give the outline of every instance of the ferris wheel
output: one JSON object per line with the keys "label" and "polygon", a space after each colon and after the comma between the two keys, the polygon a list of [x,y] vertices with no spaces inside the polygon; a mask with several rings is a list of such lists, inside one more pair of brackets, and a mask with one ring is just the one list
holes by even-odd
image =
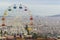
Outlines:
{"label": "ferris wheel", "polygon": [[[15,5],[17,4],[15,4],[10,6],[5,10],[4,16],[3,14],[4,17],[9,16],[15,17],[14,19],[13,17],[13,21],[12,19],[13,23],[18,22],[20,22],[16,20],[19,19],[17,20],[21,19],[20,20],[24,19],[25,21],[30,20],[32,19],[32,15],[31,12],[27,6],[20,4]],[[22,23],[22,22],[21,21],[21,23]],[[25,23],[26,25],[26,22]]]}
{"label": "ferris wheel", "polygon": [[[11,20],[13,21],[9,21],[11,22],[11,25],[18,26],[17,29],[18,27],[19,29],[19,25],[20,26],[22,26],[24,25],[22,24],[29,25],[27,24],[32,25],[33,25],[33,18],[31,12],[27,6],[21,4],[17,5],[15,4],[10,6],[5,10],[4,14],[2,18],[2,23],[3,21],[2,26],[7,26],[7,24],[5,24],[6,16],[8,16],[15,17]],[[22,28],[20,27],[21,28],[18,30],[22,29],[26,34],[26,31],[24,31],[23,27]],[[29,29],[31,29],[30,27]],[[23,20],[23,21],[22,22],[22,20]],[[24,23],[24,21],[25,21],[25,22]],[[15,32],[16,32],[16,31],[15,30]]]}

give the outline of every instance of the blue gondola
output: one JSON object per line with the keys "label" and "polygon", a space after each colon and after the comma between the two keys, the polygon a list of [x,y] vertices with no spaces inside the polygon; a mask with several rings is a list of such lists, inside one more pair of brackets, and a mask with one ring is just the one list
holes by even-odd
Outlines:
{"label": "blue gondola", "polygon": [[11,11],[11,9],[8,9],[8,11]]}
{"label": "blue gondola", "polygon": [[21,9],[22,9],[22,7],[18,7]]}
{"label": "blue gondola", "polygon": [[12,8],[16,9],[18,7],[15,6]]}

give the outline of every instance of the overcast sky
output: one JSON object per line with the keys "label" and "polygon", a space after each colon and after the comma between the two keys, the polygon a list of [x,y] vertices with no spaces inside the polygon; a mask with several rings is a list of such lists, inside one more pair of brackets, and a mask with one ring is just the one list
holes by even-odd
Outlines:
{"label": "overcast sky", "polygon": [[0,16],[3,15],[4,10],[7,8],[9,8],[7,7],[14,4],[18,4],[21,3],[27,5],[30,10],[31,10],[34,15],[47,16],[53,15],[60,14],[60,0],[0,0]]}

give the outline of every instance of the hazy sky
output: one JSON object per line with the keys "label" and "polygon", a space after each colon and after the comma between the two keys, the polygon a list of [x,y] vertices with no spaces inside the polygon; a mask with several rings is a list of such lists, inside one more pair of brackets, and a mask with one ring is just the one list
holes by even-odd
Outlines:
{"label": "hazy sky", "polygon": [[3,15],[4,10],[9,6],[17,3],[17,4],[21,3],[27,5],[30,10],[31,10],[34,15],[47,16],[53,15],[60,14],[60,0],[0,0],[0,15]]}

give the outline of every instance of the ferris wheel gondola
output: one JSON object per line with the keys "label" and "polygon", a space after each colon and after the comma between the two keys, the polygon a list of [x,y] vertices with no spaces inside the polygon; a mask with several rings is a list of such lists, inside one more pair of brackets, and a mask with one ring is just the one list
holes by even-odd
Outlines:
{"label": "ferris wheel gondola", "polygon": [[8,11],[11,11],[12,10],[10,6],[8,9]]}
{"label": "ferris wheel gondola", "polygon": [[21,4],[20,3],[19,9],[22,9],[23,8]]}
{"label": "ferris wheel gondola", "polygon": [[13,7],[15,10],[17,8],[15,3]]}

